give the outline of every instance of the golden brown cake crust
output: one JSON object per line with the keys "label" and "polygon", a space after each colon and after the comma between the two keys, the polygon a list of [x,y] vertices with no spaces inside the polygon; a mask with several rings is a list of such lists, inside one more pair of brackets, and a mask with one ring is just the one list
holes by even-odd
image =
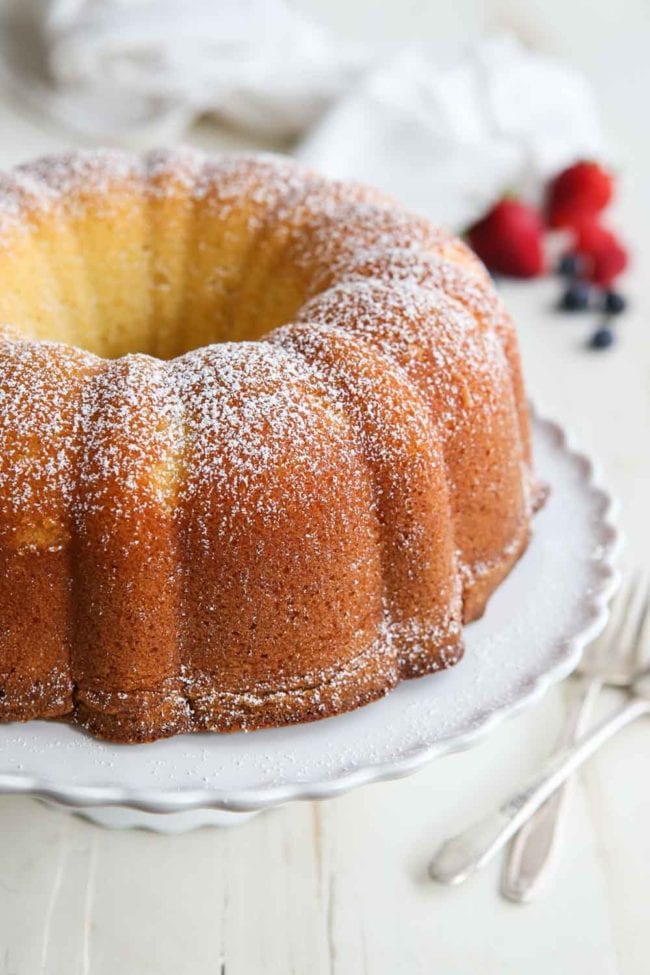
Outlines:
{"label": "golden brown cake crust", "polygon": [[0,386],[0,721],[66,716],[104,739],[138,743],[185,732],[249,730],[323,718],[359,707],[384,695],[399,682],[453,665],[462,656],[462,623],[475,618],[527,545],[534,496],[527,409],[514,329],[482,266],[463,244],[369,188],[327,180],[279,156],[236,157],[215,161],[187,149],[135,157],[111,151],[78,153],[21,167],[0,181]]}

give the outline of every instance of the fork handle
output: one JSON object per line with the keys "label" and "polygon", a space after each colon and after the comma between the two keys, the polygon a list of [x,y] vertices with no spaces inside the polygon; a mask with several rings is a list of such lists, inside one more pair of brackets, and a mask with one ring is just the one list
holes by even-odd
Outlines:
{"label": "fork handle", "polygon": [[639,697],[632,697],[621,707],[597,724],[591,732],[551,756],[543,765],[540,771],[496,810],[445,842],[430,863],[429,872],[432,879],[449,884],[458,884],[489,862],[526,821],[559,786],[603,744],[621,729],[637,718],[650,712],[650,701]]}
{"label": "fork handle", "polygon": [[[506,858],[501,881],[501,892],[506,898],[518,902],[525,902],[531,900],[552,869],[566,808],[568,782],[553,793],[523,825],[512,839]],[[572,743],[585,731],[595,702],[602,687],[602,682],[596,678],[583,677],[570,685],[572,692],[558,747]]]}

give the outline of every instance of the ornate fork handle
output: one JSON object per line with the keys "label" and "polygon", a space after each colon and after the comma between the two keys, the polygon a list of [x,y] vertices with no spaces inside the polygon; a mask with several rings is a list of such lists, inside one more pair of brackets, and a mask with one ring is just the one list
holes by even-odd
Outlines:
{"label": "ornate fork handle", "polygon": [[497,811],[488,815],[444,843],[431,862],[429,870],[431,878],[444,883],[458,884],[490,861],[494,856],[556,789],[605,742],[633,720],[650,712],[650,699],[633,696],[620,708],[604,719],[588,734],[551,756],[536,775],[519,791],[501,805]]}

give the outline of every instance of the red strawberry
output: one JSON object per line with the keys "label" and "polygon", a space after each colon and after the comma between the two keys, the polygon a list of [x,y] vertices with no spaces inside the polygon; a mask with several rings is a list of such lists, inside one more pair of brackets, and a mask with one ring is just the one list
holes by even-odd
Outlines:
{"label": "red strawberry", "polygon": [[593,282],[603,287],[609,287],[618,275],[628,266],[628,254],[616,235],[593,219],[580,222],[576,229],[576,250],[582,256],[586,275]]}
{"label": "red strawberry", "polygon": [[543,225],[538,212],[530,206],[516,199],[506,198],[495,205],[486,216],[470,228],[467,235],[470,245],[490,270],[496,273],[517,277],[533,277],[542,273],[544,269],[542,242]]}
{"label": "red strawberry", "polygon": [[613,180],[611,175],[596,162],[580,161],[564,170],[551,181],[547,189],[546,208],[546,217],[548,226],[553,228],[572,227],[582,219],[599,213],[611,201],[613,190]]}

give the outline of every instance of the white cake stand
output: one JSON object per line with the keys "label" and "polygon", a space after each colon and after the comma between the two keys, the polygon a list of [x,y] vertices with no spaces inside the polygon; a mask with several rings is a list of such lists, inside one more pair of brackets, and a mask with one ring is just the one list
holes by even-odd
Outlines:
{"label": "white cake stand", "polygon": [[239,823],[260,810],[293,800],[328,798],[360,785],[407,775],[438,756],[470,746],[508,716],[530,704],[575,668],[585,645],[604,627],[617,576],[613,563],[619,538],[611,518],[611,500],[595,478],[592,462],[569,445],[558,424],[534,418],[534,446],[537,472],[552,487],[548,503],[534,521],[534,536],[528,551],[492,599],[485,617],[466,629],[466,657],[450,671],[405,683],[382,700],[350,714],[306,725],[247,734],[182,736],[146,745],[116,745],[98,741],[66,723],[38,721],[0,726],[0,794],[27,794],[64,806],[108,827],[144,827],[170,833],[203,825]]}

